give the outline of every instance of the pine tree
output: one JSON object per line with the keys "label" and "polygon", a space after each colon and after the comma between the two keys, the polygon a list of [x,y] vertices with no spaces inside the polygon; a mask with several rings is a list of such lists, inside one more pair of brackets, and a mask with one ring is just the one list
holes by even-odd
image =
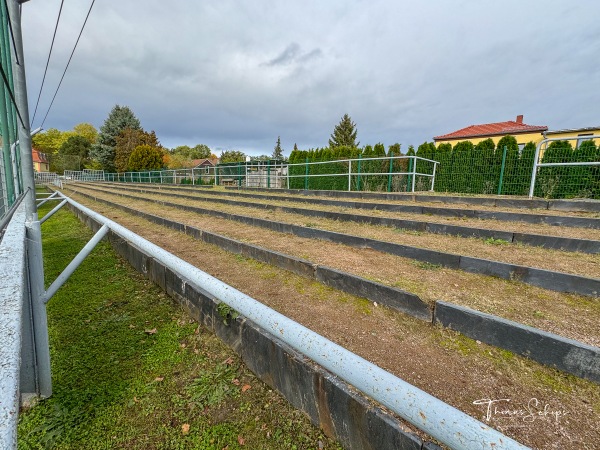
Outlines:
{"label": "pine tree", "polygon": [[340,146],[358,147],[359,143],[356,141],[357,133],[356,125],[347,114],[345,114],[341,119],[339,124],[335,126],[334,130],[329,140],[329,147],[334,148]]}
{"label": "pine tree", "polygon": [[114,161],[115,157],[116,137],[126,128],[141,130],[140,122],[130,109],[126,106],[116,105],[112,110],[102,126],[96,144],[92,146],[90,153],[90,157],[98,162],[100,167],[104,170],[111,171],[115,170]]}
{"label": "pine tree", "polygon": [[272,155],[273,159],[282,159],[283,157],[283,151],[281,146],[280,137],[279,135],[277,139],[276,145],[274,148],[273,154]]}
{"label": "pine tree", "polygon": [[293,149],[294,151],[298,151],[298,148],[296,143],[294,143],[294,148]]}

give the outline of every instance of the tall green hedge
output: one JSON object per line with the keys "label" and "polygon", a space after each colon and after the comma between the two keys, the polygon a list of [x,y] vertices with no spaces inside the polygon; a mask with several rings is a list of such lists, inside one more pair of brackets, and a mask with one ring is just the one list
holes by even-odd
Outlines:
{"label": "tall green hedge", "polygon": [[[435,191],[477,194],[496,194],[500,191],[504,195],[528,195],[536,148],[532,141],[520,149],[514,136],[504,136],[496,146],[490,138],[475,145],[468,141],[458,142],[453,146],[449,143],[443,143],[436,147],[434,143],[425,142],[415,151],[412,145],[406,153],[439,162],[436,170]],[[360,158],[360,163],[352,162],[352,172],[361,174],[351,176],[352,190],[384,191],[388,189],[396,192],[411,190],[412,161],[406,159],[390,160],[374,160],[373,158],[389,156],[401,156],[399,144],[390,145],[387,155],[383,144],[379,143],[373,146],[368,145],[363,148],[342,147],[292,151],[288,162],[301,165],[290,167],[290,174],[298,176],[290,179],[290,187],[298,189],[348,190],[348,175],[324,176],[330,174],[348,174],[348,163],[342,160]],[[600,166],[573,166],[569,167],[543,167],[538,169],[535,195],[550,198],[571,198],[575,197],[600,198]],[[582,142],[575,151],[567,141],[555,141],[544,151],[542,162],[581,162],[600,161],[600,149],[591,141]],[[415,185],[418,190],[429,190],[431,180],[428,176],[416,176]],[[417,161],[416,173],[432,174],[432,163]],[[341,161],[308,166],[308,171],[305,162],[323,162],[341,160]],[[409,175],[385,175],[391,172],[401,172]],[[381,173],[381,175],[364,175],[369,173]],[[306,177],[306,173],[319,176]],[[501,166],[504,159],[504,172]]]}

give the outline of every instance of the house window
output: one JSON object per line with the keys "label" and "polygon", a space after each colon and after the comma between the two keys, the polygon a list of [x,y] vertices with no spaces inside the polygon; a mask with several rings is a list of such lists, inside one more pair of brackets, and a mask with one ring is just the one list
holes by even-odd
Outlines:
{"label": "house window", "polygon": [[518,146],[519,154],[521,154],[526,144],[524,143],[519,143]]}
{"label": "house window", "polygon": [[579,134],[577,139],[576,148],[579,148],[580,144],[586,141],[591,140],[591,138],[587,136],[593,136],[593,133],[586,133],[584,134]]}

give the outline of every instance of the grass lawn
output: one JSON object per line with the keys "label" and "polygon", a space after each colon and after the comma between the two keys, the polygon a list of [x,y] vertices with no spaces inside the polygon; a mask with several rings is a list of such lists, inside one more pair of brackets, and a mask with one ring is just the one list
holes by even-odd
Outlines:
{"label": "grass lawn", "polygon": [[[102,242],[48,304],[48,313],[54,394],[21,413],[19,425],[19,449],[225,449],[339,449],[339,445],[327,438],[300,413],[248,371],[236,354],[209,332],[190,320],[179,306],[117,256],[106,242]],[[46,285],[50,284],[92,235],[71,213],[64,209],[42,225]],[[53,207],[47,204],[40,211],[40,218]]]}

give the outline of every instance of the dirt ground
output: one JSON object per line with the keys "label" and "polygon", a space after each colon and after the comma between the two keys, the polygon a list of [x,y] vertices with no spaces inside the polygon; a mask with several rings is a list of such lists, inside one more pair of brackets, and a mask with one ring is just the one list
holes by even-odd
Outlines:
{"label": "dirt ground", "polygon": [[[193,200],[177,198],[164,193],[153,193],[143,192],[143,199],[162,201],[185,206],[197,206],[207,209],[260,218],[343,233],[406,245],[499,261],[556,271],[581,275],[595,278],[600,277],[600,255],[588,254],[547,249],[518,244],[509,245],[504,241],[475,238],[466,238],[378,226],[310,217],[285,212],[230,205],[226,205],[208,201],[197,203]],[[127,190],[126,195],[141,195]],[[574,234],[582,229],[572,229]],[[99,191],[109,192],[105,188]]]}
{"label": "dirt ground", "polygon": [[[600,229],[562,227],[543,224],[531,224],[524,222],[511,222],[489,219],[475,219],[456,217],[448,217],[425,214],[358,209],[350,207],[329,206],[311,203],[312,197],[297,195],[291,197],[296,200],[275,200],[251,198],[239,196],[239,200],[248,203],[266,204],[344,213],[349,213],[358,215],[404,219],[433,223],[446,224],[493,230],[587,239],[600,240]],[[152,185],[140,186],[130,185],[126,186],[118,185],[119,189],[137,191],[141,190],[177,194],[196,197],[201,201],[208,201],[219,199],[231,200],[236,198],[234,191],[211,190],[211,193],[207,193],[203,190],[199,189],[168,187],[160,187]],[[462,209],[511,212],[544,215],[584,217],[589,218],[598,218],[598,213],[587,213],[583,212],[573,213],[568,213],[557,211],[512,209],[508,208],[476,207],[472,205],[463,205]],[[441,207],[440,203],[404,202],[359,200],[366,203],[378,203]],[[460,204],[442,205],[446,208],[460,210]],[[268,196],[277,196],[284,197],[284,194],[274,194],[268,193]],[[253,193],[253,195],[260,195],[260,193]]]}
{"label": "dirt ground", "polygon": [[[525,359],[465,338],[456,333],[433,326],[342,293],[268,265],[234,255],[96,202],[74,195],[75,199],[138,233],[195,265],[402,378],[533,448],[592,449],[600,442],[598,419],[600,412],[600,391],[596,385],[539,365]],[[274,233],[210,217],[187,213],[171,208],[104,195],[97,196],[206,229],[353,272],[369,274],[371,278],[397,284],[408,283],[421,288],[428,299],[442,298],[455,302],[467,296],[467,305],[479,309],[478,302],[490,310],[513,311],[534,323],[548,321],[546,329],[555,327],[560,331],[576,330],[570,334],[598,344],[598,308],[595,300],[560,294],[511,282],[438,268],[420,267],[410,261],[365,249],[348,249],[344,246]],[[487,404],[499,405],[488,413]]]}
{"label": "dirt ground", "polygon": [[[106,193],[92,192],[98,197],[120,204],[243,241],[342,270],[417,294],[425,301],[445,300],[532,326],[592,345],[600,345],[600,301],[583,296],[560,293],[512,281],[445,268],[371,250],[348,247],[344,245],[283,234],[227,220],[179,210],[175,208],[111,195]],[[482,240],[455,238],[467,241],[478,241],[482,247]],[[499,252],[505,249],[491,246]],[[164,196],[154,198],[164,200]],[[542,249],[529,249],[548,252]],[[258,214],[265,212],[254,210]]]}

